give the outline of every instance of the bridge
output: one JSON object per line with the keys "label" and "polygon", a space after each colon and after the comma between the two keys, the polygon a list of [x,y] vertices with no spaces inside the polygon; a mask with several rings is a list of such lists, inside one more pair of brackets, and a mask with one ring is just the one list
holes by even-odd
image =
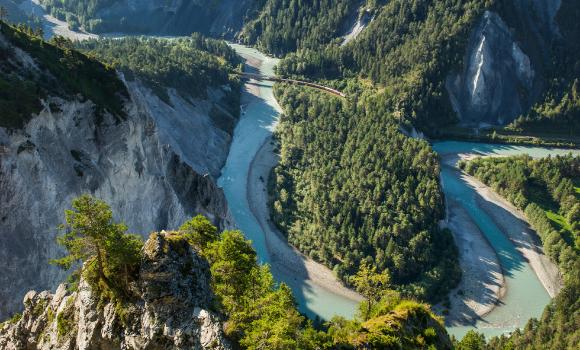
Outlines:
{"label": "bridge", "polygon": [[345,94],[335,89],[318,84],[299,80],[268,76],[252,73],[238,73],[234,73],[239,75],[243,78],[250,79],[277,82],[281,82],[298,85],[311,87],[317,89],[321,90],[340,97],[345,98],[346,96]]}

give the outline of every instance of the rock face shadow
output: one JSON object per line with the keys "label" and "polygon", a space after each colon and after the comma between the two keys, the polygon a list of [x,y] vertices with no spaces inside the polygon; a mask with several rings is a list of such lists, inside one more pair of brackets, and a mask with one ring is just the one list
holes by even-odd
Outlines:
{"label": "rock face shadow", "polygon": [[[453,232],[454,238],[459,250],[462,273],[462,279],[459,285],[450,294],[450,303],[449,314],[445,316],[446,326],[458,326],[473,325],[477,322],[485,322],[482,317],[500,303],[499,299],[504,283],[504,279],[498,257],[475,223],[457,201],[448,200],[449,211],[448,228]],[[442,305],[438,305],[434,308],[441,314],[443,310]]]}

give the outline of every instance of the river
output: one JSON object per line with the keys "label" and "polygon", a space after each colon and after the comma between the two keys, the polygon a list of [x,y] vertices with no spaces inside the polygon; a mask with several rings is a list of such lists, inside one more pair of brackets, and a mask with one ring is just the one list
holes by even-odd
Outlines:
{"label": "river", "polygon": [[[261,262],[270,264],[275,278],[289,285],[292,289],[300,310],[312,318],[330,319],[334,314],[350,318],[354,316],[358,302],[350,298],[322,287],[310,276],[288,272],[285,266],[277,266],[285,261],[278,259],[273,259],[267,245],[265,232],[250,208],[247,191],[248,183],[248,176],[252,162],[263,144],[271,135],[276,126],[281,109],[274,98],[271,82],[259,82],[251,81],[246,84],[242,93],[242,112],[235,130],[229,154],[221,176],[218,180],[218,185],[223,188],[231,212],[238,228],[251,240]],[[230,44],[246,61],[246,70],[264,75],[274,75],[274,67],[278,60],[266,56],[254,49],[238,45]]]}
{"label": "river", "polygon": [[[506,279],[507,291],[498,306],[473,325],[461,325],[448,327],[448,332],[460,338],[467,330],[475,328],[489,337],[509,332],[524,325],[529,318],[540,316],[550,297],[528,264],[487,214],[478,207],[475,199],[477,194],[451,167],[442,166],[441,180],[446,197],[453,197],[462,205],[496,252]],[[242,114],[236,127],[229,155],[218,183],[224,190],[231,211],[238,226],[252,242],[262,263],[272,263],[266,244],[265,234],[249,207],[247,194],[248,174],[251,163],[261,146],[271,135],[276,126],[280,109],[272,93],[272,82],[246,84],[243,94]],[[286,282],[292,288],[301,311],[312,317],[330,318],[334,315],[353,317],[357,305],[353,300],[320,287],[307,278],[302,279],[292,275],[281,273],[273,266],[277,280]],[[443,156],[465,153],[504,156],[526,154],[537,157],[567,153],[571,150],[524,146],[447,141],[433,143],[434,150]],[[248,62],[254,64],[259,63],[259,69],[251,71],[265,75],[274,75],[274,67],[278,60],[266,56],[254,49],[232,44],[233,48]],[[54,32],[78,39],[83,39],[90,36],[65,30],[58,32],[61,27],[67,29],[66,25],[45,14],[45,35],[49,38]],[[34,11],[35,1],[23,2],[22,9],[26,12]],[[580,155],[580,151],[574,150],[575,154]]]}
{"label": "river", "polygon": [[[464,325],[455,325],[448,328],[449,332],[460,338],[467,330],[476,328],[488,337],[508,332],[522,326],[532,317],[539,317],[551,298],[528,264],[512,243],[488,215],[477,206],[475,191],[462,180],[452,168],[443,165],[441,177],[445,195],[452,197],[460,203],[480,230],[485,236],[498,256],[505,278],[506,291],[497,307],[474,324]],[[249,206],[247,189],[249,169],[253,160],[263,144],[271,135],[276,126],[281,110],[273,96],[271,82],[251,82],[245,85],[242,100],[242,114],[235,130],[230,152],[218,183],[224,190],[230,209],[238,227],[252,242],[262,263],[283,263],[272,260],[267,247],[265,234]],[[300,310],[310,317],[330,318],[334,315],[353,317],[356,307],[356,302],[318,286],[309,279],[296,278],[294,275],[281,273],[273,266],[274,275],[278,281],[286,282],[294,291]],[[466,153],[486,155],[506,155],[528,154],[534,157],[569,153],[569,150],[522,146],[446,141],[433,143],[434,150],[441,155]],[[266,56],[254,49],[232,44],[233,48],[249,63],[258,69],[247,66],[250,71],[266,75],[273,75],[273,69],[278,60]],[[579,155],[580,151],[573,151]]]}
{"label": "river", "polygon": [[[448,328],[449,332],[457,337],[461,337],[468,330],[474,328],[488,336],[486,337],[507,333],[525,325],[530,318],[540,316],[544,308],[550,301],[550,296],[526,260],[491,218],[477,203],[478,193],[450,166],[442,165],[441,179],[445,195],[459,202],[496,252],[504,275],[506,291],[499,303],[493,310],[473,325],[456,325]],[[574,150],[541,147],[449,141],[435,142],[432,147],[442,157],[463,154],[472,154],[484,156],[509,156],[527,154],[535,158],[573,153],[580,156],[580,151]]]}

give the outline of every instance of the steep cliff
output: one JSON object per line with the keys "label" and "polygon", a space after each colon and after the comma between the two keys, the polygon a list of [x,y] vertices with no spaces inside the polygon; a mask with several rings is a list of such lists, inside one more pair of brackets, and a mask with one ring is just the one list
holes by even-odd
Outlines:
{"label": "steep cliff", "polygon": [[446,85],[452,105],[462,124],[466,126],[497,125],[505,125],[526,112],[540,97],[545,83],[544,70],[545,62],[549,59],[552,42],[558,35],[558,27],[555,19],[560,5],[560,0],[518,0],[505,4],[501,3],[486,11],[473,28],[464,59],[462,72],[449,74]]}
{"label": "steep cliff", "polygon": [[0,325],[0,348],[7,350],[28,349],[98,349],[102,350],[115,349],[230,349],[229,344],[223,335],[221,319],[211,310],[214,297],[210,285],[209,264],[183,240],[172,240],[169,233],[153,233],[141,251],[143,255],[138,279],[130,286],[136,296],[133,300],[122,305],[109,301],[100,304],[101,296],[82,278],[76,291],[70,292],[64,284],[60,285],[53,295],[49,291],[39,292],[29,291],[24,298],[24,311],[20,319]]}
{"label": "steep cliff", "polygon": [[[200,108],[174,98],[176,108],[170,108],[154,98],[149,90],[136,82],[127,85],[127,92],[111,95],[102,92],[94,96],[105,96],[108,101],[120,95],[120,112],[115,112],[73,90],[51,94],[41,77],[54,81],[57,64],[46,57],[34,56],[30,47],[25,52],[0,33],[0,51],[8,57],[3,63],[10,63],[6,71],[0,69],[0,82],[9,81],[9,88],[0,92],[0,104],[8,91],[10,98],[23,101],[9,94],[21,84],[33,103],[33,109],[14,114],[15,119],[5,120],[6,112],[19,112],[18,104],[8,104],[0,117],[4,127],[0,127],[0,258],[5,263],[4,272],[0,277],[0,319],[18,309],[18,301],[23,293],[32,288],[54,288],[65,275],[55,267],[47,265],[47,260],[56,256],[59,251],[55,241],[58,226],[62,221],[61,214],[73,197],[88,192],[108,201],[120,219],[127,223],[131,231],[145,233],[167,228],[175,228],[195,213],[205,214],[221,227],[229,225],[229,213],[224,195],[206,171],[215,174],[217,164],[224,162],[227,155],[229,140],[204,114],[212,100],[202,101]],[[67,71],[78,81],[91,81],[82,70],[71,69]],[[85,69],[91,63],[72,51]],[[44,53],[53,47],[46,43],[38,43],[45,46]]]}

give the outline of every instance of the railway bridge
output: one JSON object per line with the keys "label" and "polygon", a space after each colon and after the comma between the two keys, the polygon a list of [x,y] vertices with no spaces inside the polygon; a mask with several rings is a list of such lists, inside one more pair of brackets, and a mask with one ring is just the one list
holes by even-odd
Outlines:
{"label": "railway bridge", "polygon": [[321,90],[340,97],[345,98],[346,96],[345,94],[335,89],[315,83],[299,80],[275,77],[258,74],[252,73],[247,73],[236,73],[243,78],[257,80],[279,82],[283,82],[298,85],[306,86]]}

